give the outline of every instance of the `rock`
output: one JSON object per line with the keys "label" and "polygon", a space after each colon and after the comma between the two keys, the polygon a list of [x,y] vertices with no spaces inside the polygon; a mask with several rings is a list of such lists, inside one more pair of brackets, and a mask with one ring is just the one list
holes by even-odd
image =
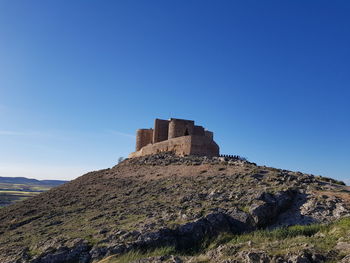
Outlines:
{"label": "rock", "polygon": [[270,260],[266,253],[262,252],[249,252],[246,256],[246,262],[253,263],[266,263],[270,262]]}
{"label": "rock", "polygon": [[288,263],[319,263],[324,262],[326,261],[326,257],[322,255],[312,252],[307,249],[306,249],[296,253],[298,254],[288,255],[287,254],[286,259]]}
{"label": "rock", "polygon": [[309,195],[306,201],[300,208],[300,214],[307,216],[312,216],[316,221],[321,222],[326,222],[330,220],[330,219],[334,220],[344,216],[350,216],[349,209],[345,207],[341,199],[337,198],[330,197],[325,199],[318,198],[312,195]]}
{"label": "rock", "polygon": [[53,253],[49,253],[45,255],[41,255],[30,262],[33,263],[50,263],[73,262],[86,263],[90,262],[91,257],[89,253],[91,247],[88,245],[86,241],[80,239],[75,241],[77,242],[73,244],[71,248],[64,246],[60,248],[56,251]]}
{"label": "rock", "polygon": [[224,244],[226,245],[221,245],[215,249],[211,250],[209,250],[206,254],[207,257],[211,259],[220,258],[226,258],[227,256],[231,256],[236,254],[242,246],[238,245]]}
{"label": "rock", "polygon": [[201,242],[205,238],[210,238],[215,236],[221,232],[229,232],[232,230],[232,226],[233,222],[230,217],[225,214],[221,213],[212,213],[203,218],[193,222],[185,224],[179,227],[175,230],[177,238],[177,247],[180,249],[184,249],[190,247],[195,246]]}
{"label": "rock", "polygon": [[239,253],[238,258],[240,258],[246,263],[267,263],[271,262],[271,258],[263,251],[243,251]]}
{"label": "rock", "polygon": [[233,222],[234,222],[231,227],[232,228],[234,233],[241,233],[245,232],[250,231],[254,228],[254,221],[251,215],[245,212],[239,210],[235,208],[234,208],[231,210],[227,211],[227,213],[230,217]]}
{"label": "rock", "polygon": [[183,262],[179,257],[175,256],[171,256],[169,260],[170,262],[171,263],[182,263]]}
{"label": "rock", "polygon": [[104,228],[102,230],[101,228],[98,232],[98,234],[104,234],[108,232],[108,229]]}
{"label": "rock", "polygon": [[[163,165],[161,166],[172,164],[198,165],[203,164],[219,164],[217,163],[223,164],[243,166],[245,164],[249,164],[256,165],[255,163],[251,163],[243,159],[238,156],[212,157],[202,156],[188,156],[180,157],[173,154],[174,153],[159,153],[157,154],[128,159],[128,163],[142,165]],[[120,165],[124,165],[121,162]]]}
{"label": "rock", "polygon": [[350,253],[350,242],[338,242],[336,246],[335,245],[335,249],[336,249],[342,252],[343,253]]}
{"label": "rock", "polygon": [[280,192],[274,195],[269,193],[263,193],[259,194],[258,198],[253,203],[249,210],[251,215],[252,216],[257,227],[263,227],[271,224],[277,220],[277,216],[281,213],[286,210],[290,207],[295,196],[297,193],[291,190]]}
{"label": "rock", "polygon": [[345,256],[341,261],[341,263],[350,263],[350,253],[349,255]]}
{"label": "rock", "polygon": [[271,223],[274,218],[275,220],[275,217],[277,213],[276,205],[272,203],[267,203],[263,201],[259,200],[253,203],[249,210],[249,211],[252,216],[257,227],[261,227],[266,226]]}
{"label": "rock", "polygon": [[92,261],[96,261],[101,259],[107,254],[108,250],[108,248],[106,247],[94,247],[90,250],[89,255],[90,253],[90,257]]}

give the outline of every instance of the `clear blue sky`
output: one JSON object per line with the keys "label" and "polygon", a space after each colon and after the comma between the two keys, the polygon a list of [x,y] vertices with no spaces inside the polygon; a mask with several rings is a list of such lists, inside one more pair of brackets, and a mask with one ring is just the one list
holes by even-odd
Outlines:
{"label": "clear blue sky", "polygon": [[89,170],[111,167],[123,156],[134,150],[134,136],[136,128],[150,128],[153,124],[153,119],[174,117],[191,119],[213,131],[222,153],[242,155],[259,164],[327,176],[349,181],[350,175],[350,1],[259,1],[162,1],[108,1],[74,0],[50,1],[0,0],[0,176],[23,176],[41,178],[72,179]]}

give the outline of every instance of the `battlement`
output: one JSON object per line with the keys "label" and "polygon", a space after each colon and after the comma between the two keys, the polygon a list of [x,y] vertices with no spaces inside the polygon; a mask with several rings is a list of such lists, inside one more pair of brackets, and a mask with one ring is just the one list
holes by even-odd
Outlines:
{"label": "battlement", "polygon": [[183,156],[188,155],[211,156],[219,156],[219,146],[213,141],[213,132],[204,129],[204,127],[195,125],[194,120],[188,120],[171,118],[170,120],[155,119],[154,128],[148,129],[141,129],[137,130],[136,141],[136,151],[130,154],[129,158],[137,157],[147,155],[156,154],[162,152],[173,152],[178,155]]}

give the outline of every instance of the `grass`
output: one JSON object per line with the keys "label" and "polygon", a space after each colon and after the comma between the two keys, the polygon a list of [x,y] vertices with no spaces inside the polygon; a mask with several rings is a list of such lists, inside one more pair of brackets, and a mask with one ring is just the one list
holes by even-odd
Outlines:
{"label": "grass", "polygon": [[139,259],[153,257],[171,255],[176,253],[176,251],[174,247],[168,246],[164,246],[166,247],[162,247],[155,249],[141,251],[143,250],[133,250],[119,256],[113,256],[105,259],[97,263],[125,263],[134,261]]}
{"label": "grass", "polygon": [[0,207],[6,206],[11,204],[37,195],[41,193],[50,189],[50,187],[34,185],[16,184],[0,183]]}
{"label": "grass", "polygon": [[145,220],[146,218],[146,216],[142,214],[131,214],[127,216],[123,219],[121,220],[119,220],[118,224],[122,225],[122,229],[125,230],[131,231],[135,229],[134,225]]}
{"label": "grass", "polygon": [[317,176],[316,177],[316,178],[322,181],[329,183],[331,183],[345,186],[346,184],[342,181],[327,177]]}
{"label": "grass", "polygon": [[249,213],[250,209],[250,206],[240,206],[239,209],[246,213]]}
{"label": "grass", "polygon": [[216,248],[220,245],[224,244],[231,245],[239,245],[243,250],[252,247],[266,250],[270,252],[270,254],[281,255],[300,249],[300,244],[305,244],[315,248],[317,251],[326,253],[334,248],[337,243],[339,238],[344,238],[345,242],[350,242],[350,216],[330,224],[315,224],[302,226],[298,225],[289,227],[285,227],[272,230],[258,230],[253,232],[240,235],[235,235],[226,233],[221,235],[208,246],[208,250]]}
{"label": "grass", "polygon": [[[221,245],[238,245],[240,250],[247,249],[247,243],[250,243],[249,248],[254,247],[263,247],[269,251],[271,255],[283,255],[296,249],[300,249],[300,244],[311,244],[319,251],[327,252],[333,249],[340,237],[344,237],[350,241],[349,233],[350,229],[350,216],[330,224],[315,224],[302,226],[300,225],[280,228],[272,230],[259,230],[249,233],[238,235],[227,233],[222,234],[214,240],[205,240],[196,253],[190,252],[179,251],[172,247],[167,246],[149,250],[133,250],[118,256],[112,256],[101,261],[98,263],[123,263],[132,262],[139,259],[160,256],[168,256],[172,255],[183,256],[192,256],[193,262],[211,262],[205,254],[210,250],[215,249]],[[226,257],[231,255],[222,255]]]}
{"label": "grass", "polygon": [[[299,236],[305,236],[309,237],[312,236],[326,227],[321,225],[317,224],[315,225],[299,226],[295,226],[279,228],[274,230],[259,230],[249,233],[241,235],[235,235],[231,236],[229,243],[234,244],[243,243],[249,241],[256,243],[264,242],[269,241],[273,241],[285,239],[292,238]],[[226,239],[229,237],[224,237],[224,241]],[[220,242],[220,238],[218,241]]]}
{"label": "grass", "polygon": [[3,207],[19,201],[21,201],[39,194],[39,192],[33,192],[15,191],[0,191],[0,207]]}
{"label": "grass", "polygon": [[[237,246],[241,250],[255,248],[267,250],[272,255],[284,255],[290,252],[296,251],[300,249],[300,244],[305,244],[315,248],[315,250],[322,253],[326,253],[334,248],[340,238],[343,238],[346,242],[350,242],[350,216],[330,224],[315,224],[302,226],[298,225],[289,227],[285,227],[272,230],[259,230],[249,233],[238,235],[227,233],[222,234],[214,240],[205,240],[198,251],[189,253],[182,251],[178,251],[173,247],[163,247],[151,250],[141,251],[143,250],[134,250],[119,256],[110,257],[98,263],[125,263],[134,261],[143,258],[174,255],[183,256],[185,255],[193,257],[194,262],[210,262],[206,255],[207,251],[215,249],[221,245]],[[341,251],[339,257],[344,256]],[[231,255],[222,255],[226,257]]]}
{"label": "grass", "polygon": [[53,187],[51,187],[47,186],[23,184],[16,184],[0,183],[0,191],[7,191],[11,190],[18,191],[26,190],[35,191],[46,191]]}

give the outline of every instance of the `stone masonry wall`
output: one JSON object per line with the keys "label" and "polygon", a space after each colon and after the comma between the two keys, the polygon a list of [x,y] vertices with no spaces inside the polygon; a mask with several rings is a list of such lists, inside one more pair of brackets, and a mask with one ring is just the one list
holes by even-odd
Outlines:
{"label": "stone masonry wall", "polygon": [[219,156],[219,146],[210,138],[205,136],[201,136],[195,135],[194,136],[190,136],[191,138],[191,146],[190,155],[196,155],[215,156]]}
{"label": "stone masonry wall", "polygon": [[169,128],[168,139],[174,138],[182,136],[190,135],[194,134],[194,121],[189,120],[175,119],[171,119],[169,123]]}
{"label": "stone masonry wall", "polygon": [[169,121],[167,120],[155,119],[154,130],[153,139],[153,143],[155,143],[167,140],[168,138],[168,131]]}
{"label": "stone masonry wall", "polygon": [[194,127],[194,131],[193,135],[196,135],[205,136],[205,131],[204,127],[195,125]]}
{"label": "stone masonry wall", "polygon": [[151,144],[143,147],[143,148],[136,152],[130,154],[129,156],[130,158],[142,156],[147,155],[155,154],[163,152],[173,152],[179,155],[188,155],[190,152],[191,136],[181,136],[183,137],[173,138],[166,141],[160,142],[159,142],[155,144]]}
{"label": "stone masonry wall", "polygon": [[138,151],[143,147],[147,145],[152,143],[153,141],[153,129],[140,129],[137,131],[136,140],[136,151]]}
{"label": "stone masonry wall", "polygon": [[209,131],[206,130],[205,132],[205,136],[211,139],[212,141],[213,139],[213,132]]}
{"label": "stone masonry wall", "polygon": [[207,137],[203,136],[190,135],[188,136],[183,136],[175,138],[170,139],[166,141],[155,143],[157,144],[150,144],[144,147],[140,150],[129,155],[129,158],[137,157],[165,152],[173,152],[178,155],[183,156],[190,155],[194,155],[219,156],[219,147],[214,141]]}

